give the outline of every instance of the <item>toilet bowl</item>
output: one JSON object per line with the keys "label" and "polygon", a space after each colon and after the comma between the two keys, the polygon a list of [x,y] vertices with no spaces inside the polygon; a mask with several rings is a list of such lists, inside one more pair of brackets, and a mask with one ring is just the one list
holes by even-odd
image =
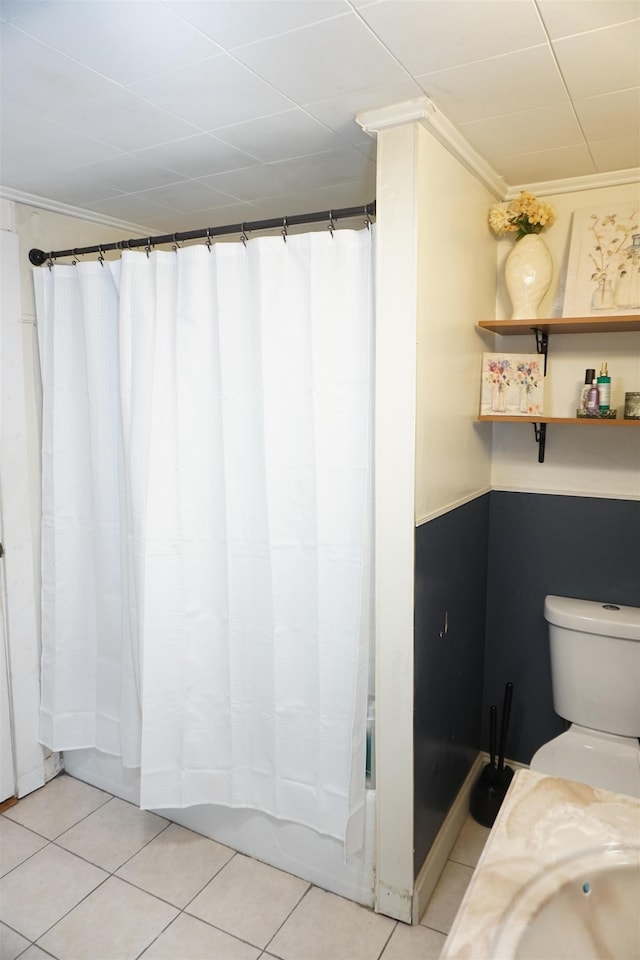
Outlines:
{"label": "toilet bowl", "polygon": [[531,760],[530,768],[539,772],[568,779],[640,798],[640,643],[640,608],[553,596],[545,598],[545,617],[549,624],[553,700],[556,713],[571,723],[567,731],[540,747]]}

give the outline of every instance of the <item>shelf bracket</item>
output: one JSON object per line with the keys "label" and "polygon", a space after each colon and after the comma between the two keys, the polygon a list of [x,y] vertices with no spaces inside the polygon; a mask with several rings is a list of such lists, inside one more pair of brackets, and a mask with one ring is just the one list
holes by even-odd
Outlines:
{"label": "shelf bracket", "polygon": [[535,439],[538,444],[538,463],[544,463],[545,457],[546,429],[547,425],[546,423],[533,423]]}
{"label": "shelf bracket", "polygon": [[531,328],[535,335],[536,341],[536,347],[537,353],[544,356],[544,374],[546,377],[547,369],[548,339],[548,334],[540,329],[535,327]]}

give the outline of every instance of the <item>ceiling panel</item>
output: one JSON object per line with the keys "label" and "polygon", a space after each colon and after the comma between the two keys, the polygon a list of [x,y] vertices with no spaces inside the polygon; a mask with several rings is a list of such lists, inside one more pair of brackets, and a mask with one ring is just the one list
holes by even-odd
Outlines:
{"label": "ceiling panel", "polygon": [[640,0],[164,0],[0,0],[0,194],[46,205],[67,204],[101,218],[116,218],[142,230],[174,231],[367,203],[375,194],[375,139],[367,136],[356,122],[356,114],[428,95],[443,115],[505,182],[505,190],[578,177],[630,171],[640,164]]}

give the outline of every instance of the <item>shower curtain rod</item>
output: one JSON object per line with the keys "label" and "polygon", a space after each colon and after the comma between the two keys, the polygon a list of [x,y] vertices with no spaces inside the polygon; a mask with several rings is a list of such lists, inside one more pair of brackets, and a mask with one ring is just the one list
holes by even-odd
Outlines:
{"label": "shower curtain rod", "polygon": [[238,233],[244,238],[249,232],[278,228],[282,228],[285,240],[288,227],[327,221],[331,229],[335,221],[365,215],[368,223],[371,217],[375,216],[376,204],[375,200],[366,205],[284,217],[200,229],[144,238],[136,238],[103,244],[65,250],[45,252],[36,248],[30,250],[28,256],[32,265],[39,266],[59,258],[94,253],[102,254],[110,250],[123,250],[144,247],[148,249],[153,246],[200,239],[212,240],[216,237]]}

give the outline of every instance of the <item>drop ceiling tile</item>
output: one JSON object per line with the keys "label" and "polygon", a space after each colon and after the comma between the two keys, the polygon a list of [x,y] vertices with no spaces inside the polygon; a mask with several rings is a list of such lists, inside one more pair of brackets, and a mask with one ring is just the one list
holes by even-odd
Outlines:
{"label": "drop ceiling tile", "polygon": [[305,103],[329,98],[373,86],[380,86],[408,78],[406,72],[387,51],[355,13],[352,13],[299,29],[294,32],[236,48],[233,55],[283,93],[298,103]]}
{"label": "drop ceiling tile", "polygon": [[375,185],[375,164],[353,146],[337,150],[311,155],[307,157],[283,161],[275,164],[276,168],[306,186],[314,187],[329,186],[359,179],[363,180],[367,184],[371,182]]}
{"label": "drop ceiling tile", "polygon": [[455,0],[387,0],[359,10],[360,14],[407,70],[414,74],[425,74],[545,43],[546,37],[532,0],[519,0],[517,17],[505,12],[505,3],[498,0]]}
{"label": "drop ceiling tile", "polygon": [[118,151],[113,147],[90,137],[70,130],[48,120],[41,118],[14,128],[3,139],[2,147],[15,155],[36,155],[47,169],[70,169],[116,155]]}
{"label": "drop ceiling tile", "polygon": [[468,141],[481,155],[490,160],[498,157],[512,155],[516,147],[521,154],[527,151],[537,152],[558,147],[584,143],[584,137],[575,116],[570,103],[567,102],[459,125],[459,130]]}
{"label": "drop ceiling tile", "polygon": [[163,206],[148,199],[139,194],[124,194],[116,197],[103,200],[90,202],[86,205],[88,210],[109,217],[118,219],[136,226],[144,226],[147,220],[153,217],[157,218],[166,215],[175,215],[175,211]]}
{"label": "drop ceiling tile", "polygon": [[253,167],[204,178],[204,182],[209,186],[231,195],[246,203],[266,198],[287,196],[295,187],[299,186],[299,182],[288,176],[275,165],[261,164]]}
{"label": "drop ceiling tile", "polygon": [[31,194],[47,198],[45,183],[48,173],[43,167],[41,154],[11,154],[6,147],[3,138],[0,156],[0,182],[3,186],[18,190],[23,190]]}
{"label": "drop ceiling tile", "polygon": [[224,55],[177,70],[134,85],[132,89],[141,96],[155,104],[205,130],[209,130],[283,111],[292,106],[292,102],[228,55]]}
{"label": "drop ceiling tile", "polygon": [[92,178],[97,182],[101,182],[115,189],[120,193],[131,193],[178,182],[186,178],[180,174],[130,154],[120,154],[113,158],[81,168],[77,171],[79,178],[86,180]]}
{"label": "drop ceiling tile", "polygon": [[187,177],[198,178],[246,168],[258,164],[257,159],[208,134],[200,134],[195,136],[165,144],[147,150],[137,151],[136,156],[150,161],[169,170],[173,170]]}
{"label": "drop ceiling tile", "polygon": [[44,0],[0,0],[0,19],[9,22],[17,21],[32,11],[36,7],[44,5]]}
{"label": "drop ceiling tile", "polygon": [[50,0],[44,7],[35,9],[30,17],[21,18],[20,28],[82,64],[88,65],[100,74],[125,85],[219,53],[219,47],[161,3],[150,4],[144,0],[129,0],[125,2],[89,2],[79,3],[74,0]]}
{"label": "drop ceiling tile", "polygon": [[597,171],[602,172],[640,167],[640,140],[637,135],[601,140],[594,140],[590,142],[590,149],[595,162]]}
{"label": "drop ceiling tile", "polygon": [[556,0],[539,0],[537,4],[549,35],[552,40],[597,29],[637,18],[639,14],[639,6],[636,0],[573,0],[569,3]]}
{"label": "drop ceiling tile", "polygon": [[586,145],[574,145],[551,150],[499,158],[493,164],[496,172],[510,184],[525,184],[590,175],[596,172],[595,166]]}
{"label": "drop ceiling tile", "polygon": [[121,191],[102,182],[92,173],[88,175],[89,166],[72,171],[46,172],[43,177],[41,170],[30,183],[28,176],[20,186],[27,193],[31,192],[30,188],[33,183],[34,190],[41,196],[75,207],[82,207],[89,202],[111,198],[120,195]]}
{"label": "drop ceiling tile", "polygon": [[347,142],[353,144],[367,142],[373,138],[364,132],[355,119],[357,114],[366,110],[384,107],[421,96],[423,92],[418,83],[411,79],[407,79],[385,86],[372,88],[338,96],[328,99],[304,104],[305,111],[326,125]]}
{"label": "drop ceiling tile", "polygon": [[576,100],[574,104],[581,125],[588,139],[602,140],[633,135],[640,136],[640,88],[627,90]]}
{"label": "drop ceiling tile", "polygon": [[192,125],[125,89],[120,88],[114,93],[82,103],[59,103],[51,115],[56,122],[70,129],[79,131],[125,151],[139,150],[192,135],[198,131]]}
{"label": "drop ceiling tile", "polygon": [[553,46],[560,68],[572,98],[582,98],[635,87],[640,84],[640,19],[631,22],[556,41]]}
{"label": "drop ceiling tile", "polygon": [[225,142],[255,156],[261,161],[271,162],[328,150],[342,146],[342,142],[337,135],[300,109],[295,109],[272,116],[254,120],[216,130],[216,136]]}
{"label": "drop ceiling tile", "polygon": [[309,192],[307,198],[309,210],[338,209],[362,205],[362,221],[358,217],[351,225],[355,228],[359,228],[364,225],[366,218],[364,207],[375,199],[375,186],[369,181],[356,180],[346,183],[319,187]]}
{"label": "drop ceiling tile", "polygon": [[562,80],[547,45],[533,48],[430,74],[416,78],[423,89],[450,120],[457,124],[565,102],[568,98]]}
{"label": "drop ceiling tile", "polygon": [[252,205],[235,203],[215,208],[188,213],[178,213],[171,211],[147,218],[146,224],[155,234],[170,233],[178,233],[183,231],[204,229],[251,221],[259,219],[263,216],[259,209]]}
{"label": "drop ceiling tile", "polygon": [[188,180],[181,182],[140,192],[136,195],[143,199],[173,210],[177,212],[188,213],[214,209],[219,206],[228,205],[236,199],[197,180]]}
{"label": "drop ceiling tile", "polygon": [[31,110],[13,103],[3,96],[0,105],[0,113],[2,124],[2,130],[4,135],[15,127],[27,123],[37,121],[38,115]]}
{"label": "drop ceiling tile", "polygon": [[240,4],[235,0],[218,0],[214,3],[203,3],[199,0],[178,0],[165,4],[184,19],[226,49],[281,34],[311,23],[333,17],[349,11],[349,5],[343,0],[307,0],[303,3],[298,0],[253,0]]}
{"label": "drop ceiling tile", "polygon": [[46,115],[49,107],[63,102],[67,104],[104,95],[117,89],[116,85],[104,77],[61,54],[35,39],[24,34],[14,27],[6,26],[0,32],[0,81],[3,97],[15,104],[31,110],[39,116]]}

